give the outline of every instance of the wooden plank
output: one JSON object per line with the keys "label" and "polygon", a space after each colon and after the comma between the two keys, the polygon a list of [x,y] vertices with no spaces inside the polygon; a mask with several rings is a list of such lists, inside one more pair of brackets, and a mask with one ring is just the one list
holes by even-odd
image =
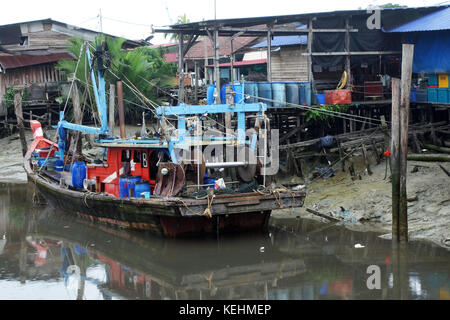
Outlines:
{"label": "wooden plank", "polygon": [[400,181],[400,161],[399,157],[400,139],[400,117],[399,113],[400,103],[400,80],[397,78],[392,78],[392,110],[391,133],[391,153],[390,160],[391,158],[392,176],[392,240],[395,244],[399,239],[399,203]]}
{"label": "wooden plank", "polygon": [[399,215],[399,240],[402,242],[408,242],[408,228],[407,205],[407,187],[406,183],[407,175],[407,164],[408,142],[409,107],[411,87],[412,71],[414,48],[414,44],[403,44],[402,60],[401,83],[400,117],[400,192]]}

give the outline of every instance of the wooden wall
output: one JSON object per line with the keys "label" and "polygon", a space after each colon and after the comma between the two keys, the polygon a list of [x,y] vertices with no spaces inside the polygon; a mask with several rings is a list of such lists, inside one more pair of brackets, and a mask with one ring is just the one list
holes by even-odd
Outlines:
{"label": "wooden wall", "polygon": [[[3,96],[10,87],[17,85],[24,85],[28,87],[32,87],[29,91],[29,100],[41,100],[45,99],[45,91],[56,87],[56,83],[63,80],[62,76],[59,71],[55,69],[56,63],[47,63],[47,64],[6,70],[6,73],[0,73],[0,98],[3,102]],[[4,115],[5,110],[4,103],[0,103],[0,115]]]}
{"label": "wooden wall", "polygon": [[294,46],[290,47],[280,47],[280,51],[272,52],[271,58],[272,68],[271,66],[272,76],[272,81],[274,82],[281,81],[279,82],[298,81],[308,81],[308,71],[307,56],[302,56],[302,52],[306,52],[306,46]]}

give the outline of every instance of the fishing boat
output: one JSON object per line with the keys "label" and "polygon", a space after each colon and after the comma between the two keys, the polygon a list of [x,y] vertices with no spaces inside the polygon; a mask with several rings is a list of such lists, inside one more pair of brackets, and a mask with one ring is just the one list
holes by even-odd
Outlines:
{"label": "fishing boat", "polygon": [[[29,179],[52,206],[93,221],[110,224],[129,229],[146,230],[169,237],[196,234],[266,228],[272,210],[295,208],[303,205],[306,193],[266,184],[268,118],[264,115],[268,107],[262,103],[246,104],[244,98],[230,104],[198,105],[158,106],[154,111],[158,125],[158,131],[151,135],[129,138],[124,135],[116,138],[109,132],[104,73],[106,69],[103,62],[106,46],[97,46],[93,61],[87,44],[86,52],[95,99],[101,124],[99,128],[87,126],[66,121],[64,111],[60,111],[60,118],[56,128],[58,142],[45,139],[41,124],[34,120],[30,121],[34,140],[24,158],[24,167]],[[96,136],[95,146],[100,147],[104,150],[102,157],[92,158],[66,150],[68,130],[80,133],[92,134]],[[213,135],[206,136],[199,133],[204,120],[214,115],[236,114],[237,134]],[[219,147],[231,149],[235,155],[225,161],[214,161],[216,154],[209,158],[205,156]],[[255,127],[251,136],[246,135],[246,116],[249,112],[255,119]],[[119,119],[123,119],[123,107],[122,92],[118,85]],[[256,156],[257,146],[264,141],[263,156]],[[235,172],[236,180],[227,178],[229,173],[233,177]],[[257,139],[265,131],[265,139]],[[94,63],[98,70],[95,78]]]}

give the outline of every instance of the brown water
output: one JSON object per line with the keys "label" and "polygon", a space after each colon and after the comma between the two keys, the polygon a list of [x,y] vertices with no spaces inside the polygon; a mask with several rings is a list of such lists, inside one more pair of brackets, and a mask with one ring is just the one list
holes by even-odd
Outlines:
{"label": "brown water", "polygon": [[[314,221],[298,219],[272,220],[270,230],[263,232],[195,239],[164,239],[143,233],[123,231],[103,226],[89,224],[45,206],[34,206],[32,200],[34,185],[0,184],[0,299],[191,299],[196,300],[259,299],[263,300],[340,299],[450,299],[450,251],[422,242],[412,242],[401,251],[394,251],[389,240],[380,239],[377,234],[352,232],[340,226],[329,226]],[[380,289],[368,289],[367,280],[373,274],[366,271],[370,265],[379,267]]]}

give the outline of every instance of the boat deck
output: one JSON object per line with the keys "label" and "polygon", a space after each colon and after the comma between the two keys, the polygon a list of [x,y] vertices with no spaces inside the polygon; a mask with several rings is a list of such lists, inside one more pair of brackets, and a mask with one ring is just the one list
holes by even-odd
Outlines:
{"label": "boat deck", "polygon": [[51,178],[61,183],[61,179],[65,179],[64,180],[65,185],[73,187],[72,180],[72,176],[71,172],[63,171],[50,171],[44,170],[43,169],[42,174]]}

